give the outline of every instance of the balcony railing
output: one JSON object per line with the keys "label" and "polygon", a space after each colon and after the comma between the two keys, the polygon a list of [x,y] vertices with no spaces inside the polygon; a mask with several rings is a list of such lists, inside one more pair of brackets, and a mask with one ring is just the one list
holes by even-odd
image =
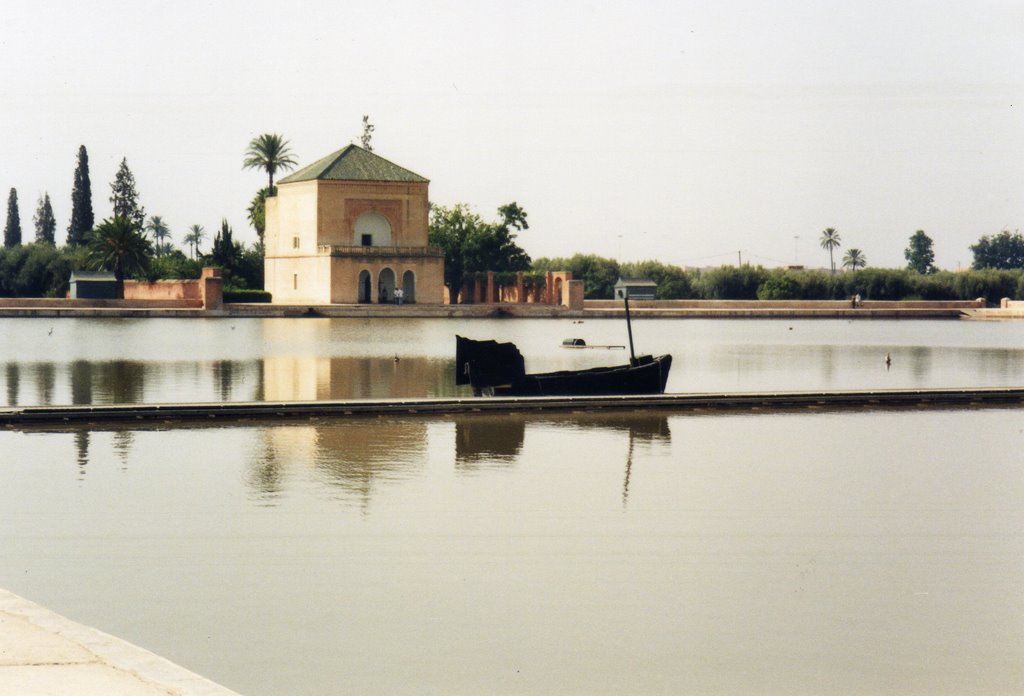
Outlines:
{"label": "balcony railing", "polygon": [[318,253],[322,255],[353,257],[405,256],[422,257],[444,257],[444,252],[440,249],[432,247],[390,246],[352,246],[318,245]]}

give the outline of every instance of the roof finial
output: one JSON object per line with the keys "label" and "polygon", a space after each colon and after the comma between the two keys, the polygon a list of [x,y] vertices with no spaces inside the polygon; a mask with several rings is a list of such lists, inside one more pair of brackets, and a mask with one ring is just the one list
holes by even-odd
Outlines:
{"label": "roof finial", "polygon": [[376,127],[370,123],[368,115],[363,115],[363,132],[361,138],[361,142],[364,149],[371,152],[373,151],[371,143],[372,134]]}

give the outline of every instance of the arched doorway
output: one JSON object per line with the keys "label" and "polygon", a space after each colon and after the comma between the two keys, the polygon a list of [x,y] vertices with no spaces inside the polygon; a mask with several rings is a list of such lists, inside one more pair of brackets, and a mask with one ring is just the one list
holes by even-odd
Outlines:
{"label": "arched doorway", "polygon": [[377,290],[379,303],[388,303],[393,302],[394,298],[395,282],[395,274],[392,269],[386,267],[380,271],[378,278],[378,286]]}
{"label": "arched doorway", "polygon": [[360,216],[355,222],[353,246],[392,246],[392,235],[390,222],[383,215],[373,212],[368,212]]}
{"label": "arched doorway", "polygon": [[372,303],[372,286],[371,275],[368,270],[362,270],[359,275],[357,288],[358,302],[361,303]]}
{"label": "arched doorway", "polygon": [[562,298],[563,282],[561,277],[555,279],[555,293],[552,304],[557,305],[562,305]]}
{"label": "arched doorway", "polygon": [[415,275],[412,270],[407,270],[403,275],[402,285],[403,295],[403,301],[406,303],[415,303],[416,299],[415,290]]}

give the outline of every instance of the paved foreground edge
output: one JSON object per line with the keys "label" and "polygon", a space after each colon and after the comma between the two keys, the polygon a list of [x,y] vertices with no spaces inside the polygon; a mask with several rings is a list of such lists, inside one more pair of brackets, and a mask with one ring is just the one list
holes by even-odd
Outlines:
{"label": "paved foreground edge", "polygon": [[77,623],[13,593],[0,588],[0,692],[26,694],[65,694],[69,696],[102,693],[135,694],[166,694],[186,696],[227,696],[236,693],[144,649],[93,628]]}

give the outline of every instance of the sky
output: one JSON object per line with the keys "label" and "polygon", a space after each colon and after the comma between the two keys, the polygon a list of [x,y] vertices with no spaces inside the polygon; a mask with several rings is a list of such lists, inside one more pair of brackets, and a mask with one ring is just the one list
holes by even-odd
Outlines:
{"label": "sky", "polygon": [[162,215],[179,245],[190,224],[202,224],[211,237],[226,217],[239,241],[256,241],[245,212],[266,174],[241,168],[247,142],[261,133],[283,133],[301,167],[360,139],[364,113],[374,126],[373,152],[430,179],[430,200],[437,205],[468,204],[485,219],[496,219],[498,206],[515,200],[527,211],[530,226],[517,240],[535,258],[587,253],[700,267],[732,263],[828,266],[819,238],[828,226],[839,230],[843,250],[860,248],[871,266],[902,267],[909,236],[921,228],[934,240],[937,266],[953,269],[971,264],[970,246],[983,235],[1024,228],[1024,7],[1020,0],[785,0],[547,1],[205,2],[3,0],[0,39],[0,191],[17,188],[24,237],[31,237],[37,199],[48,191],[58,223],[58,244],[67,228],[78,145],[88,148],[96,221],[110,215],[110,182],[126,157],[147,215]]}

